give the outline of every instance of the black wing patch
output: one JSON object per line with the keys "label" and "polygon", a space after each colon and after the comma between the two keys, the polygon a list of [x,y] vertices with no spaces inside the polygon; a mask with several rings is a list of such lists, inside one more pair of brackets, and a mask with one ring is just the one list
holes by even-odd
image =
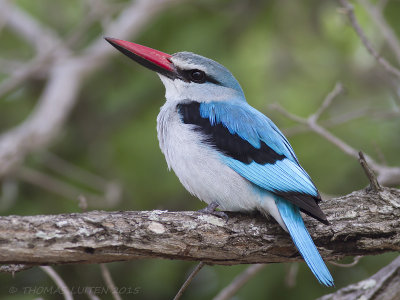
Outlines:
{"label": "black wing patch", "polygon": [[191,124],[196,125],[195,130],[201,132],[206,136],[205,141],[226,155],[231,157],[246,164],[250,164],[253,161],[261,165],[274,163],[285,158],[285,156],[277,153],[271,148],[263,142],[261,142],[261,147],[257,148],[253,146],[247,141],[243,139],[237,134],[233,134],[221,123],[212,125],[209,118],[202,118],[200,114],[200,103],[196,102],[190,102],[182,104],[178,104],[177,108],[182,120],[186,124]]}
{"label": "black wing patch", "polygon": [[323,223],[329,226],[329,223],[325,215],[321,209],[318,204],[321,200],[319,193],[317,197],[302,193],[296,192],[287,192],[275,191],[274,193],[279,196],[289,201],[299,207],[301,211]]}
{"label": "black wing patch", "polygon": [[[205,137],[205,141],[217,149],[224,154],[244,163],[249,164],[254,161],[259,164],[274,164],[274,163],[287,157],[277,153],[263,142],[261,142],[261,147],[257,148],[253,146],[248,142],[240,137],[239,135],[230,133],[228,129],[223,124],[218,124],[212,125],[209,118],[202,118],[200,114],[200,103],[194,101],[176,105],[177,109],[184,124],[192,124],[197,126],[193,130],[200,131]],[[321,200],[320,195],[314,196],[294,191],[290,192],[274,191],[274,194],[278,195],[299,207],[301,211],[325,224],[329,224],[325,215],[317,204]]]}

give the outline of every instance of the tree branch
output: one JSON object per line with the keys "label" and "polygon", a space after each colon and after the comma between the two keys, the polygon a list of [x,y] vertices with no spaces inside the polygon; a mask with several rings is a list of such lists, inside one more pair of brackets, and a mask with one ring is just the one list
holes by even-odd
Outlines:
{"label": "tree branch", "polygon": [[195,277],[204,266],[204,263],[201,261],[195,268],[191,273],[182,286],[176,295],[173,300],[179,300],[182,296],[184,292],[193,280]]}
{"label": "tree branch", "polygon": [[400,256],[399,256],[387,266],[383,268],[371,277],[355,284],[352,284],[344,288],[340,289],[334,293],[326,295],[317,300],[333,300],[337,299],[346,300],[360,299],[367,300],[377,299],[384,300],[397,300],[400,293]]}
{"label": "tree branch", "polygon": [[65,300],[73,300],[73,297],[71,292],[68,287],[60,276],[56,273],[54,269],[48,266],[42,266],[41,269],[50,277],[51,277],[56,284],[60,289],[61,290]]}
{"label": "tree branch", "polygon": [[[343,90],[342,86],[339,82],[332,91],[327,96],[318,110],[308,118],[304,118],[291,113],[277,103],[270,105],[270,108],[276,110],[284,116],[300,124],[308,127],[312,131],[316,133],[334,145],[346,154],[357,159],[359,158],[359,152],[357,150],[341,139],[333,134],[317,122],[321,114]],[[372,170],[376,172],[378,181],[383,185],[392,186],[398,185],[400,182],[400,167],[395,167],[383,165],[377,162],[370,156],[365,154],[364,156],[366,163],[368,163]]]}
{"label": "tree branch", "polygon": [[338,0],[343,8],[345,13],[348,17],[351,24],[354,29],[367,50],[377,61],[387,72],[399,78],[400,78],[400,70],[396,68],[392,65],[377,52],[372,45],[361,28],[355,16],[353,6],[346,0]]}
{"label": "tree branch", "polygon": [[395,31],[391,27],[386,21],[384,17],[382,8],[377,5],[373,5],[370,1],[366,0],[357,0],[364,8],[368,12],[372,19],[375,23],[384,37],[396,58],[398,63],[400,63],[400,42],[396,35]]}
{"label": "tree branch", "polygon": [[[76,102],[84,79],[90,74],[102,66],[110,56],[117,53],[103,41],[103,37],[97,37],[80,55],[72,56],[66,55],[54,60],[48,70],[49,79],[36,107],[30,115],[24,122],[0,136],[0,178],[8,174],[21,164],[28,153],[45,148],[56,137]],[[175,0],[138,0],[131,3],[109,26],[104,35],[126,38],[138,33],[155,15],[167,6],[177,1]]]}
{"label": "tree branch", "polygon": [[[217,217],[194,212],[142,211],[112,212],[91,211],[93,212],[55,215],[23,216],[14,216],[0,217],[0,263],[36,265],[74,263],[97,263],[128,260],[142,258],[159,258],[204,261],[204,263],[228,265],[235,264],[284,262],[302,260],[287,233],[282,230],[276,222],[268,220],[264,217],[233,213],[229,213],[230,218],[227,222]],[[384,188],[378,193],[364,191],[357,191],[345,196],[324,201],[321,206],[332,225],[326,226],[306,216],[306,224],[322,256],[327,260],[337,260],[345,256],[368,255],[400,250],[400,190]]]}
{"label": "tree branch", "polygon": [[250,266],[245,270],[234,278],[234,280],[226,287],[217,294],[213,299],[214,300],[227,300],[232,299],[233,296],[251,279],[259,272],[267,266],[264,264],[255,264]]}
{"label": "tree branch", "polygon": [[[7,26],[33,46],[38,53],[47,53],[53,46],[63,43],[58,35],[51,27],[47,27],[42,24],[36,19],[10,1],[0,0],[1,9],[0,12],[0,17],[5,19]],[[59,51],[68,51],[64,48]]]}

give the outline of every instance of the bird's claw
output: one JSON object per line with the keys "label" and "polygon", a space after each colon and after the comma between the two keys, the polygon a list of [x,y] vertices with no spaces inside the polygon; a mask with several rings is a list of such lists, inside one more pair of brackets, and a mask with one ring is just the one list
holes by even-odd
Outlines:
{"label": "bird's claw", "polygon": [[213,202],[206,207],[202,209],[198,210],[198,212],[215,215],[216,216],[222,218],[224,218],[227,222],[229,218],[228,216],[225,212],[221,211],[216,211],[216,209],[219,205],[217,204],[219,203]]}

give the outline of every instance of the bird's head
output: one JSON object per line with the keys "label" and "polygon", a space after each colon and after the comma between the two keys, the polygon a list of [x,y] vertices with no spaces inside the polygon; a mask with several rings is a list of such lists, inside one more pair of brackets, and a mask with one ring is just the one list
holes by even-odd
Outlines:
{"label": "bird's head", "polygon": [[121,40],[110,38],[105,38],[109,43],[126,55],[140,64],[158,73],[166,89],[166,98],[170,101],[179,101],[188,100],[201,102],[234,100],[245,101],[243,92],[238,82],[230,72],[230,71],[220,64],[208,58],[189,52],[179,52],[171,55],[137,44]]}

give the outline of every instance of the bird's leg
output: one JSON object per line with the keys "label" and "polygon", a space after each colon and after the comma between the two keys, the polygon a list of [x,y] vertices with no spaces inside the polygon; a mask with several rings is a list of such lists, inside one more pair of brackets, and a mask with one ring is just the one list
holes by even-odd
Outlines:
{"label": "bird's leg", "polygon": [[206,207],[202,209],[198,210],[198,212],[215,215],[216,216],[224,218],[227,221],[229,217],[228,216],[225,212],[221,211],[216,211],[216,208],[220,205],[215,201],[211,203]]}

